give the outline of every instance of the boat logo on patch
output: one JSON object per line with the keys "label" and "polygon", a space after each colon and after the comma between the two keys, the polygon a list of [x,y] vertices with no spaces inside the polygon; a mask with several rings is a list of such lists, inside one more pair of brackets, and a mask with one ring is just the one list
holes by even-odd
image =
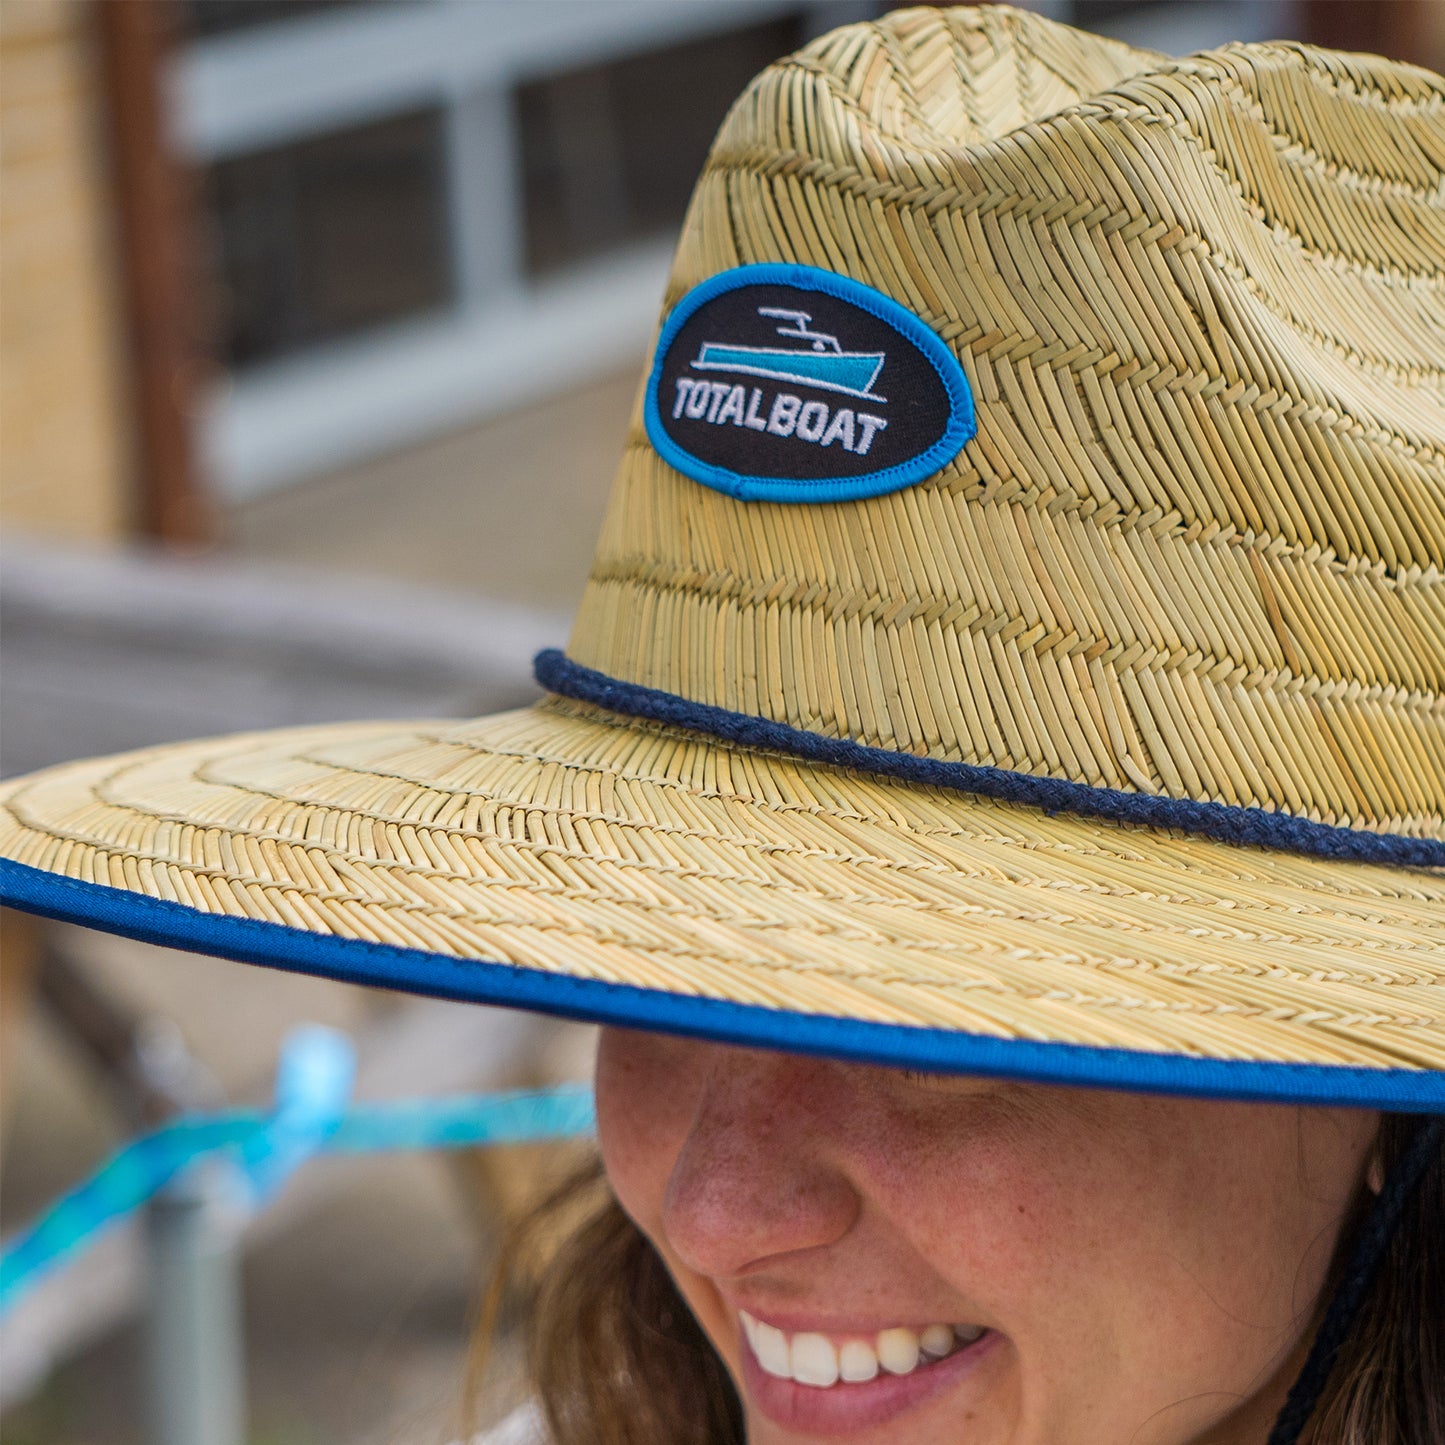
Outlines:
{"label": "boat logo on patch", "polygon": [[645,401],[646,428],[657,452],[674,467],[710,487],[745,500],[824,502],[858,499],[896,490],[937,472],[975,435],[974,407],[967,378],[953,354],[921,319],[882,293],[845,277],[806,266],[754,265],[721,273],[688,293],[670,314],[659,343]]}

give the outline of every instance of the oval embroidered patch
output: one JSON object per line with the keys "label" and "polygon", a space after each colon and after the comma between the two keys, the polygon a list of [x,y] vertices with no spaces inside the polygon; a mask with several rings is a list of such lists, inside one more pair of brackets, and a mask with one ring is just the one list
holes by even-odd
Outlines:
{"label": "oval embroidered patch", "polygon": [[802,265],[758,264],[719,273],[690,291],[671,311],[659,341],[645,400],[645,423],[653,446],[670,465],[696,480],[739,499],[794,503],[854,500],[898,490],[938,471],[975,435],[976,423],[971,389],[959,361],[923,321],[891,298],[850,278]]}

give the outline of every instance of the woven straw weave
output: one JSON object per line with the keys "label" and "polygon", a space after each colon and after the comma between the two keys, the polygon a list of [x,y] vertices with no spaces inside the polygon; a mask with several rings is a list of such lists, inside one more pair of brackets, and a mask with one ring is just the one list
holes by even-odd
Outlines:
{"label": "woven straw weave", "polygon": [[1445,89],[1426,71],[1287,45],[1247,46],[1171,63],[1001,7],[962,12],[914,11],[838,32],[764,73],[732,110],[699,185],[668,293],[669,304],[712,273],[749,262],[808,262],[863,280],[921,315],[958,353],[978,398],[979,436],[931,481],[881,498],[832,506],[759,506],[699,488],[655,455],[637,417],[569,653],[584,665],[687,698],[880,747],[1124,789],[1255,806],[1352,827],[1439,837],[1445,812],[1445,372]]}
{"label": "woven straw weave", "polygon": [[970,1033],[1222,1058],[1425,1068],[1445,1068],[1445,876],[1305,859],[1085,820],[877,780],[703,740],[564,700],[466,724],[329,726],[214,740],[66,767],[13,786],[0,816],[0,850],[29,865],[218,913],[456,957],[518,962],[562,974],[847,1018],[961,1029]]}
{"label": "woven straw weave", "polygon": [[[905,12],[837,32],[764,73],[731,112],[695,196],[667,299],[739,263],[797,260],[855,277],[917,312],[959,356],[978,399],[978,436],[936,477],[865,502],[787,506],[731,500],[664,465],[636,419],[570,653],[609,676],[841,739],[1111,788],[1246,805],[1376,832],[1445,837],[1445,517],[1445,90],[1437,77],[1386,62],[1263,45],[1169,62],[1002,8]],[[528,711],[463,724],[338,726],[218,740],[55,769],[0,790],[0,854],[53,875],[51,901],[83,882],[334,939],[396,945],[456,963],[436,990],[495,998],[472,959],[806,1014],[1195,1058],[1445,1070],[1445,871],[1347,863],[1041,810],[802,761],[556,698]],[[263,929],[243,955],[273,958]]]}

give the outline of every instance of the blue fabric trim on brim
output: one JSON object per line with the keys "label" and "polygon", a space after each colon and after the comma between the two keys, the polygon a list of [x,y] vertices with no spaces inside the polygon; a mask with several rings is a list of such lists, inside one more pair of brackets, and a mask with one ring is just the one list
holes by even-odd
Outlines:
{"label": "blue fabric trim on brim", "polygon": [[545,690],[624,714],[673,725],[718,740],[913,783],[950,789],[1039,808],[1048,814],[1065,813],[1182,832],[1239,845],[1261,847],[1326,859],[1418,868],[1445,867],[1445,842],[1341,827],[1256,808],[1130,792],[984,766],[951,762],[893,751],[808,732],[775,721],[696,702],[656,689],[620,680],[574,662],[558,649],[545,649],[534,660],[534,676]]}
{"label": "blue fabric trim on brim", "polygon": [[953,1030],[907,1026],[800,1013],[556,974],[527,967],[464,959],[314,933],[271,922],[203,913],[189,907],[0,860],[0,900],[15,908],[161,945],[348,982],[455,1000],[524,1008],[569,1018],[872,1064],[1023,1079],[1034,1082],[1238,1100],[1377,1108],[1397,1112],[1445,1111],[1445,1071],[1364,1068],[1332,1065],[1219,1060],[1061,1043],[1000,1039]]}

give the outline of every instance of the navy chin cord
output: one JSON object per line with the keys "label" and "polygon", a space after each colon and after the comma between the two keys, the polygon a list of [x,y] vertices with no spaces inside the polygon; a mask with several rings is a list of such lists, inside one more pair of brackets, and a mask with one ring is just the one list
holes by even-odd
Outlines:
{"label": "navy chin cord", "polygon": [[1440,1147],[1445,1118],[1428,1120],[1393,1168],[1360,1231],[1349,1264],[1332,1297],[1304,1365],[1268,1437],[1267,1445],[1297,1445],[1321,1396],[1339,1352],[1349,1334],[1415,1186]]}

